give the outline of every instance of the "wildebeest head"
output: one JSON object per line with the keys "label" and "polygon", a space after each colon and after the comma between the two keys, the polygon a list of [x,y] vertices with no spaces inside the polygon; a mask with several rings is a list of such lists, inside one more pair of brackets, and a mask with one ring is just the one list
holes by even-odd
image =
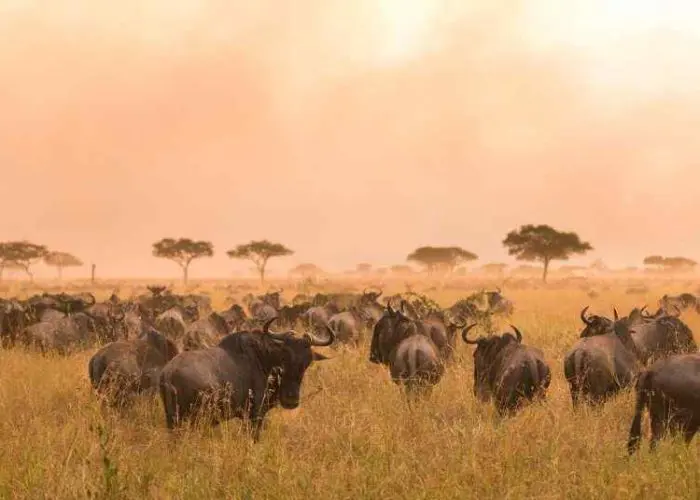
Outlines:
{"label": "wildebeest head", "polygon": [[489,401],[491,394],[492,381],[489,380],[491,369],[498,356],[506,347],[514,346],[521,343],[522,339],[522,334],[515,326],[510,325],[514,332],[515,336],[510,333],[504,333],[501,335],[490,335],[486,337],[481,336],[472,341],[468,337],[469,331],[477,325],[473,324],[462,330],[462,339],[466,344],[476,345],[476,349],[473,354],[474,360],[474,394],[483,402]]}
{"label": "wildebeest head", "polygon": [[169,361],[177,355],[179,351],[176,345],[164,335],[153,328],[150,328],[138,338],[145,341],[155,349],[161,353],[166,361]]}
{"label": "wildebeest head", "polygon": [[379,319],[374,328],[370,349],[369,361],[378,364],[389,362],[388,356],[388,352],[391,348],[396,346],[400,341],[416,332],[417,328],[415,322],[400,311],[395,311],[391,306],[391,304],[387,304],[386,310],[383,316]]}
{"label": "wildebeest head", "polygon": [[269,331],[270,324],[277,319],[273,318],[265,323],[262,333],[271,339],[281,349],[276,353],[280,356],[279,365],[281,367],[279,384],[278,397],[281,406],[286,409],[293,409],[299,406],[300,390],[304,374],[313,361],[318,361],[328,359],[311,348],[315,346],[324,347],[331,345],[335,339],[335,334],[330,328],[326,327],[328,339],[320,339],[313,334],[307,332],[300,338],[295,336],[293,330],[277,333]]}
{"label": "wildebeest head", "polygon": [[[613,321],[606,317],[595,315],[585,316],[590,306],[586,306],[580,313],[580,317],[585,326],[578,336],[581,338],[607,334],[613,331]],[[614,313],[617,317],[617,312]]]}
{"label": "wildebeest head", "polygon": [[378,292],[369,291],[365,289],[362,294],[361,301],[362,303],[371,302],[377,302],[378,298],[382,296],[383,292],[382,288],[381,290],[380,288]]}

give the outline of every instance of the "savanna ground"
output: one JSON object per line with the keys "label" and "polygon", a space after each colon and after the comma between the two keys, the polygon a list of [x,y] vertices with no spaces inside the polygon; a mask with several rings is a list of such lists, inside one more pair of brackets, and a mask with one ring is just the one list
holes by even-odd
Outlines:
{"label": "savanna ground", "polygon": [[[372,498],[392,499],[539,498],[698,498],[700,494],[700,456],[697,443],[664,442],[655,455],[649,454],[646,436],[640,455],[628,460],[625,445],[633,408],[633,395],[628,391],[598,411],[573,412],[562,368],[563,355],[575,341],[581,326],[578,314],[584,305],[591,304],[591,312],[611,315],[613,305],[625,314],[631,307],[648,303],[653,310],[660,294],[688,290],[688,286],[654,285],[643,295],[630,295],[623,284],[613,284],[593,300],[577,287],[503,290],[517,305],[512,322],[522,330],[525,342],[543,348],[554,375],[546,404],[528,408],[516,417],[499,423],[491,406],[478,403],[472,394],[472,349],[459,341],[457,359],[426,403],[409,409],[385,368],[368,363],[368,345],[359,350],[327,350],[335,359],[312,365],[303,384],[301,408],[293,411],[273,409],[260,443],[254,445],[243,436],[240,421],[231,421],[216,429],[202,428],[184,431],[177,438],[166,432],[161,404],[154,395],[123,414],[102,410],[90,389],[86,365],[94,349],[66,358],[14,350],[0,351],[0,498],[239,498],[243,499]],[[201,283],[196,289],[211,294],[216,310],[225,307],[228,293],[211,283]],[[470,291],[447,289],[430,295],[445,306]],[[700,332],[700,318],[690,311],[682,317],[694,331]],[[129,296],[129,283],[121,283],[121,296]],[[109,290],[96,292],[98,299],[108,296]],[[405,291],[401,285],[385,293]]]}

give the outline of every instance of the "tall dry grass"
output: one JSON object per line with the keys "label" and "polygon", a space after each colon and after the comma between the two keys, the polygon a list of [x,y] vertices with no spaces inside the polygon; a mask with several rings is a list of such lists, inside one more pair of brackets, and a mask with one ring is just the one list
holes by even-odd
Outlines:
{"label": "tall dry grass", "polygon": [[[525,342],[542,348],[553,371],[553,380],[546,404],[529,408],[514,418],[499,422],[490,406],[476,402],[472,393],[472,363],[470,347],[460,343],[457,359],[428,401],[410,409],[384,369],[368,362],[367,349],[332,351],[334,359],[311,366],[304,381],[301,408],[294,411],[272,410],[260,443],[254,446],[246,437],[239,421],[231,421],[215,429],[201,428],[170,435],[165,428],[159,399],[146,398],[124,413],[103,410],[90,390],[86,366],[92,351],[69,357],[43,356],[18,350],[0,351],[0,498],[235,498],[246,499],[371,498],[394,499],[539,498],[697,498],[700,494],[700,457],[695,443],[688,447],[679,442],[665,441],[654,455],[648,453],[647,440],[640,455],[628,460],[625,445],[632,412],[632,394],[624,393],[598,411],[573,412],[562,371],[562,357],[578,336],[580,307],[590,303],[593,311],[610,312],[613,304],[623,311],[646,302],[653,305],[661,290],[651,290],[648,297],[632,296],[614,288],[592,301],[581,290],[523,290],[510,293],[518,309],[512,321],[523,331]],[[446,305],[461,294],[453,290],[435,296]],[[683,317],[697,331],[700,321],[693,312]],[[217,292],[215,304],[223,303],[221,292]]]}

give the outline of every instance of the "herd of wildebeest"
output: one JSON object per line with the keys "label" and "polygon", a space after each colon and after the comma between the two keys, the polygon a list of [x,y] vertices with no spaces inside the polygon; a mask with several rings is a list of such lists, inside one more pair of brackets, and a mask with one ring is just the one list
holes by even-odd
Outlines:
{"label": "herd of wildebeest", "polygon": [[[95,391],[106,404],[118,407],[128,406],[138,394],[160,392],[167,427],[172,430],[185,421],[216,424],[227,418],[239,418],[248,422],[252,437],[257,442],[267,411],[278,405],[289,410],[298,407],[304,373],[313,361],[329,359],[313,347],[363,346],[365,333],[372,333],[368,361],[387,366],[393,381],[404,388],[410,403],[439,383],[452,361],[459,331],[465,344],[473,345],[474,393],[481,402],[493,402],[500,417],[511,416],[530,401],[545,400],[552,373],[540,349],[523,343],[523,334],[514,325],[511,332],[474,337],[470,335],[475,326],[492,333],[492,316],[511,316],[514,306],[499,290],[477,292],[444,309],[424,295],[410,293],[382,298],[382,290],[365,290],[361,293],[298,295],[289,303],[282,305],[281,290],[255,296],[250,293],[224,311],[213,311],[208,295],[177,295],[162,287],[148,287],[148,292],[125,300],[114,294],[102,303],[90,294],[45,293],[25,299],[0,299],[0,338],[5,349],[18,345],[34,350],[67,354],[91,346],[101,346],[89,361],[88,374]],[[612,318],[588,314],[588,306],[579,313],[583,326],[578,340],[565,356],[562,364],[575,410],[580,404],[600,405],[622,390],[636,384],[636,402],[628,442],[630,455],[639,447],[642,414],[647,407],[651,418],[651,449],[666,432],[681,433],[689,443],[700,426],[700,356],[690,328],[680,319],[681,311],[692,309],[700,314],[700,302],[691,294],[662,297],[654,315],[641,306],[620,317],[615,309]],[[297,335],[295,329],[304,329],[304,335]]]}

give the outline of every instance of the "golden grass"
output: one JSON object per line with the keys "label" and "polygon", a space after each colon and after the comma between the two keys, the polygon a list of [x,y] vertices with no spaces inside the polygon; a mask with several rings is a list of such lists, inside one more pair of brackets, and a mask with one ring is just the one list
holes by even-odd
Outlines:
{"label": "golden grass", "polygon": [[[334,359],[310,367],[302,391],[311,395],[296,411],[272,410],[260,443],[255,446],[245,437],[239,421],[231,421],[216,429],[199,428],[172,436],[166,431],[159,399],[145,398],[123,414],[101,409],[90,389],[86,367],[93,350],[69,357],[43,356],[18,350],[0,351],[0,498],[238,498],[242,499],[373,498],[392,499],[539,498],[697,498],[700,494],[700,457],[695,442],[689,448],[679,442],[665,441],[656,454],[649,454],[646,438],[640,455],[628,460],[625,445],[632,412],[633,394],[625,393],[598,411],[586,410],[574,415],[562,371],[562,356],[575,340],[580,326],[578,311],[590,302],[593,310],[608,313],[614,303],[622,312],[645,301],[651,305],[663,291],[653,289],[647,297],[626,295],[623,287],[614,287],[593,301],[580,290],[523,290],[509,293],[518,308],[513,321],[523,332],[525,342],[543,348],[554,375],[547,403],[531,407],[512,419],[498,422],[491,407],[476,402],[472,394],[472,364],[470,348],[460,343],[458,358],[426,403],[410,409],[385,369],[367,362],[367,349],[338,351]],[[435,296],[446,305],[464,292],[448,291]],[[700,320],[693,312],[683,317],[696,330]],[[214,291],[216,306],[225,301],[221,291]]]}

